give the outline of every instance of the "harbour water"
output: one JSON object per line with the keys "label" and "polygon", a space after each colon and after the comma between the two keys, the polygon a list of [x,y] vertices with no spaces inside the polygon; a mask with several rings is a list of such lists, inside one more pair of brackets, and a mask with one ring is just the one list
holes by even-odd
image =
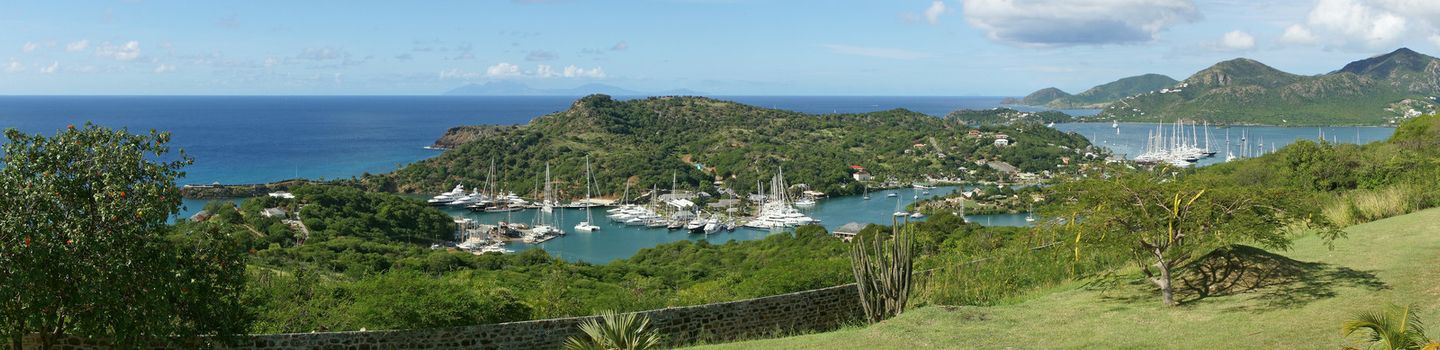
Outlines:
{"label": "harbour water", "polygon": [[[1367,143],[1386,140],[1393,134],[1395,127],[1290,127],[1256,126],[1209,127],[1200,126],[1193,132],[1198,135],[1199,147],[1204,147],[1208,130],[1211,150],[1217,152],[1215,157],[1201,159],[1196,165],[1202,166],[1224,162],[1227,154],[1226,139],[1227,132],[1230,140],[1229,152],[1241,158],[1246,152],[1241,143],[1242,134],[1248,139],[1251,156],[1261,153],[1260,147],[1263,143],[1263,152],[1269,152],[1272,148],[1277,150],[1302,139],[1317,140],[1322,133],[1328,141],[1340,143]],[[1062,131],[1079,133],[1095,144],[1108,148],[1116,154],[1132,159],[1144,151],[1149,133],[1155,130],[1159,124],[1151,123],[1119,123],[1117,128],[1113,128],[1110,122],[1098,123],[1075,123],[1055,124],[1055,128]],[[1167,133],[1171,132],[1172,124],[1164,124]],[[1191,132],[1191,127],[1185,126],[1187,140]]]}
{"label": "harbour water", "polygon": [[[561,220],[559,227],[570,234],[540,244],[511,243],[506,247],[515,251],[540,248],[555,256],[572,261],[603,263],[632,256],[641,250],[661,244],[685,240],[698,241],[704,240],[714,244],[721,244],[733,240],[741,241],[762,239],[779,233],[740,227],[733,231],[709,235],[688,233],[684,230],[651,229],[640,226],[628,226],[607,220],[605,208],[557,209],[556,214]],[[821,200],[813,209],[803,210],[808,215],[821,221],[822,226],[832,230],[850,222],[890,225],[898,201],[900,206],[906,206],[916,201],[916,194],[921,199],[942,196],[953,192],[959,187],[949,186],[930,189],[928,196],[909,189],[897,189],[872,192],[870,201],[858,196],[845,196]],[[448,208],[444,210],[454,216],[470,218],[482,224],[493,224],[503,221],[531,224],[537,209],[508,213],[475,213],[465,209]],[[1025,226],[1024,214],[968,215],[972,222],[1009,226]],[[593,232],[574,232],[573,227],[586,218],[583,210],[590,210],[601,230]],[[897,197],[886,197],[890,193],[896,193]]]}

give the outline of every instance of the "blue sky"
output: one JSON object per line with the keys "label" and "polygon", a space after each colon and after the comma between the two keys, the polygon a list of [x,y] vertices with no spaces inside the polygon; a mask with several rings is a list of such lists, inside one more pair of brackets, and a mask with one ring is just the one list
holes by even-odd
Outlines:
{"label": "blue sky", "polygon": [[1236,57],[1251,57],[1286,71],[1303,74],[1322,74],[1353,61],[1405,46],[1430,55],[1440,53],[1440,0],[965,0],[781,1],[741,0],[315,1],[128,1],[7,1],[0,15],[0,94],[435,94],[466,84],[510,79],[536,87],[563,88],[599,82],[645,92],[684,88],[722,95],[1020,95],[1051,85],[1073,93],[1124,76],[1157,72],[1180,79],[1215,62]]}

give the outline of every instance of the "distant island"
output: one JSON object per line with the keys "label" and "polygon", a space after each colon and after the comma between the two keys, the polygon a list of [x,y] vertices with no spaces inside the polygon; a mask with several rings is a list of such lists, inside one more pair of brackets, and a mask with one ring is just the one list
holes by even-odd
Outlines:
{"label": "distant island", "polygon": [[1122,79],[1073,96],[1054,88],[1042,89],[1021,99],[1008,99],[1006,103],[1061,108],[1103,108],[1096,118],[1142,122],[1163,122],[1181,119],[1206,120],[1219,123],[1300,126],[1336,125],[1396,125],[1402,120],[1437,111],[1436,95],[1440,95],[1440,59],[1404,48],[1389,53],[1353,62],[1333,72],[1310,76],[1287,73],[1251,59],[1239,58],[1221,62],[1200,71],[1181,81],[1174,81],[1165,76],[1151,74]]}
{"label": "distant island", "polygon": [[449,90],[443,95],[488,96],[562,96],[579,97],[594,94],[602,94],[614,96],[695,96],[708,95],[703,92],[686,89],[676,89],[653,92],[643,92],[600,83],[591,83],[572,88],[535,88],[520,82],[512,81],[492,81],[479,84],[469,84]]}

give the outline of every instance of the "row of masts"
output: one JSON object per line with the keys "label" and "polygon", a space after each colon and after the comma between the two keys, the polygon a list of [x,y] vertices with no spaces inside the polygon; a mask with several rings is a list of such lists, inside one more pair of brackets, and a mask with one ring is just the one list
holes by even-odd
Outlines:
{"label": "row of masts", "polygon": [[1135,157],[1135,161],[1144,164],[1154,164],[1165,163],[1181,167],[1189,166],[1203,158],[1213,157],[1217,152],[1211,150],[1211,142],[1210,129],[1207,122],[1203,127],[1204,131],[1204,140],[1202,145],[1199,130],[1201,126],[1195,123],[1189,123],[1188,134],[1184,122],[1176,121],[1168,131],[1163,124],[1150,131],[1147,138],[1147,142],[1144,152]]}

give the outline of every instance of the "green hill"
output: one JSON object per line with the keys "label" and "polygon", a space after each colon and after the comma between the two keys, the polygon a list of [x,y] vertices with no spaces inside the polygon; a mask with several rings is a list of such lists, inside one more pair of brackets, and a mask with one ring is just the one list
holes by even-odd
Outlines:
{"label": "green hill", "polygon": [[1042,106],[1053,101],[1071,96],[1072,95],[1054,87],[1049,87],[1038,90],[1018,100],[1012,98],[1008,98],[1001,103],[1006,104],[1015,104],[1033,106]]}
{"label": "green hill", "polygon": [[1097,86],[1080,93],[1068,97],[1057,99],[1046,104],[1049,108],[1102,108],[1115,101],[1130,96],[1171,87],[1179,82],[1167,76],[1158,74],[1145,74],[1141,75],[1123,78],[1112,82]]}
{"label": "green hill", "polygon": [[[814,115],[759,107],[701,97],[657,97],[619,101],[603,95],[593,95],[577,100],[568,110],[538,117],[526,125],[511,127],[455,127],[436,144],[452,148],[438,156],[415,163],[390,174],[368,176],[361,180],[370,189],[404,192],[439,192],[461,182],[471,188],[483,184],[493,160],[498,166],[497,176],[505,189],[528,194],[543,177],[547,162],[563,198],[582,195],[585,156],[591,159],[600,194],[620,194],[630,182],[633,194],[651,187],[670,188],[674,173],[681,189],[713,189],[717,180],[744,194],[783,167],[788,182],[832,194],[861,192],[851,178],[851,165],[861,165],[878,178],[909,182],[926,178],[962,176],[959,167],[974,167],[973,159],[980,158],[1008,161],[1025,171],[1055,170],[1062,156],[1075,158],[1090,145],[1083,137],[1042,127],[993,125],[978,127],[985,134],[1006,133],[1017,146],[996,147],[992,138],[969,137],[970,126],[902,109],[866,113]],[[982,172],[975,179],[988,178]]]}
{"label": "green hill", "polygon": [[1222,293],[1176,308],[1161,306],[1134,272],[1113,279],[1120,285],[1106,290],[1103,281],[1084,281],[1054,288],[1044,295],[1017,304],[985,307],[926,306],[873,326],[810,335],[700,347],[706,349],[922,349],[949,348],[998,349],[1102,348],[1127,349],[1333,349],[1348,346],[1364,348],[1357,337],[1344,339],[1339,332],[1341,324],[1358,312],[1373,310],[1388,303],[1420,303],[1419,315],[1423,321],[1440,322],[1440,307],[1433,303],[1440,294],[1435,283],[1440,277],[1440,256],[1432,253],[1440,249],[1440,209],[1433,209],[1347,228],[1348,236],[1330,248],[1319,238],[1311,236],[1297,240],[1289,252],[1249,254],[1243,261],[1260,263],[1282,272],[1263,280],[1252,280],[1242,292]]}
{"label": "green hill", "polygon": [[1062,123],[1074,121],[1074,117],[1059,111],[1024,112],[1008,108],[994,108],[978,110],[964,109],[951,112],[945,116],[946,120],[968,125],[1001,125],[1015,123],[1043,123],[1058,122]]}
{"label": "green hill", "polygon": [[1241,58],[1222,62],[1196,73],[1169,90],[1146,93],[1123,99],[1109,106],[1100,113],[1099,117],[1133,121],[1167,121],[1197,118],[1216,122],[1282,125],[1367,125],[1396,124],[1399,120],[1435,111],[1435,103],[1432,97],[1440,94],[1440,60],[1403,48],[1390,53],[1351,63],[1337,71],[1322,75],[1306,76],[1287,73],[1253,60]]}

